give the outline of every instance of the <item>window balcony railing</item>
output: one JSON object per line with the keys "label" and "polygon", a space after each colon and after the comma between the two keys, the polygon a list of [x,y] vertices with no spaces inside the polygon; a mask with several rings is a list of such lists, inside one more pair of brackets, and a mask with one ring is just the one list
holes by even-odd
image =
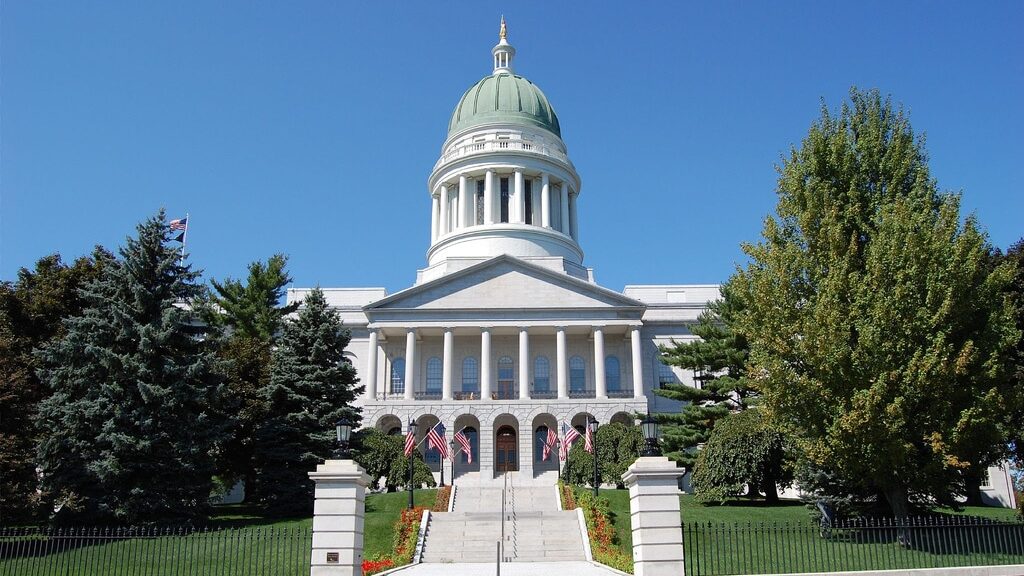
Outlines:
{"label": "window balcony railing", "polygon": [[453,393],[453,399],[459,401],[465,401],[480,400],[480,393],[476,391],[458,391]]}
{"label": "window balcony railing", "polygon": [[551,390],[545,391],[531,391],[530,397],[533,399],[557,399],[557,391]]}
{"label": "window balcony railing", "polygon": [[595,390],[570,390],[568,393],[569,398],[578,399],[595,398],[596,396]]}
{"label": "window balcony railing", "polygon": [[438,400],[442,399],[442,391],[417,391],[413,393],[416,400]]}
{"label": "window balcony railing", "polygon": [[633,389],[619,389],[617,390],[609,390],[607,393],[608,398],[633,398]]}

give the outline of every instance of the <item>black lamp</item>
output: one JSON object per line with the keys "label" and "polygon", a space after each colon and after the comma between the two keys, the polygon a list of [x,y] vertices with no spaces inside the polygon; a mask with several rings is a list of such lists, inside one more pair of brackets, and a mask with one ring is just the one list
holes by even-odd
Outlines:
{"label": "black lamp", "polygon": [[593,452],[593,482],[595,502],[598,496],[599,474],[597,434],[598,426],[598,422],[595,418],[591,418],[587,424],[591,435]]}
{"label": "black lamp", "polygon": [[337,447],[332,455],[336,459],[346,459],[350,457],[349,452],[349,445],[353,426],[351,421],[344,416],[336,422],[336,435]]}
{"label": "black lamp", "polygon": [[661,452],[658,443],[658,422],[648,413],[641,423],[641,427],[645,442],[641,455],[647,457],[656,456],[660,456]]}

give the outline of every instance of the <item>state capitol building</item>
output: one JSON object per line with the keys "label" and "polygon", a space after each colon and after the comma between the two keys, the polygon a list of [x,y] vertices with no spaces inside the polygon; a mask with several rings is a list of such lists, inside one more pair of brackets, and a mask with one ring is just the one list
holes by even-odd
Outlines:
{"label": "state capitol building", "polygon": [[[382,288],[323,288],[328,302],[339,312],[352,337],[346,353],[364,383],[363,425],[403,434],[410,419],[416,419],[420,437],[440,419],[450,435],[461,429],[473,446],[472,463],[461,453],[454,466],[456,480],[490,480],[505,471],[515,471],[518,482],[556,483],[557,453],[543,459],[542,440],[563,421],[580,428],[591,417],[601,422],[633,423],[633,414],[678,409],[678,403],[656,396],[652,391],[666,381],[692,383],[692,377],[661,364],[657,345],[694,338],[687,328],[719,293],[717,285],[632,285],[621,293],[598,285],[583,260],[576,206],[584,197],[581,179],[569,156],[554,107],[536,84],[514,72],[515,49],[508,43],[503,22],[498,44],[492,49],[493,71],[468,88],[455,106],[437,162],[427,180],[431,230],[426,266],[417,271],[415,285],[390,295]],[[310,289],[289,289],[288,302],[303,299]],[[438,472],[438,453],[427,450],[426,461]]]}

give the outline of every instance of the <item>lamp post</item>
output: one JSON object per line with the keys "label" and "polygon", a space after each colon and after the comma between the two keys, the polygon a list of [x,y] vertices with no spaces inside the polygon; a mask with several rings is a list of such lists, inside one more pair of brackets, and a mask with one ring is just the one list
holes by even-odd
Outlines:
{"label": "lamp post", "polygon": [[648,413],[641,423],[641,427],[645,442],[641,455],[645,457],[660,456],[661,452],[658,443],[658,422]]}
{"label": "lamp post", "polygon": [[[414,508],[414,487],[413,483],[414,473],[415,448],[408,457],[409,473],[409,494],[408,507],[410,510]],[[410,418],[408,426],[408,434],[412,435],[413,439],[415,440],[417,428],[417,424],[414,419]]]}
{"label": "lamp post", "polygon": [[599,473],[598,464],[598,447],[597,438],[598,422],[595,417],[588,422],[589,430],[591,434],[593,453],[593,460],[594,464],[593,469],[593,481],[595,502],[598,496]]}
{"label": "lamp post", "polygon": [[332,457],[337,460],[346,459],[350,459],[350,452],[349,445],[353,426],[351,421],[343,416],[336,423],[336,435],[337,447],[333,452]]}

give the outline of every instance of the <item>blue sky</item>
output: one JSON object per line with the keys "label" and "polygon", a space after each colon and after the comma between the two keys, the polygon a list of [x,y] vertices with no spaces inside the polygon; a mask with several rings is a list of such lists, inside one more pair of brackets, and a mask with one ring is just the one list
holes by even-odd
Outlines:
{"label": "blue sky", "polygon": [[164,206],[172,218],[191,213],[189,253],[207,277],[244,276],[246,263],[279,252],[288,253],[295,286],[384,286],[391,292],[411,285],[428,249],[430,218],[426,179],[440,151],[450,113],[464,90],[490,71],[500,14],[507,16],[516,70],[538,84],[556,107],[569,153],[584,181],[579,207],[581,243],[598,282],[614,290],[636,283],[711,283],[723,281],[743,258],[739,243],[758,239],[762,220],[774,208],[775,164],[818,115],[822,98],[836,108],[852,86],[879,89],[908,107],[915,130],[926,132],[932,170],[942,189],[962,191],[964,209],[976,213],[994,245],[1005,248],[1024,235],[1024,2],[739,2],[609,4],[594,2],[43,2],[16,0],[0,4],[0,280],[54,251],[71,260],[95,245],[119,246],[137,223]]}

